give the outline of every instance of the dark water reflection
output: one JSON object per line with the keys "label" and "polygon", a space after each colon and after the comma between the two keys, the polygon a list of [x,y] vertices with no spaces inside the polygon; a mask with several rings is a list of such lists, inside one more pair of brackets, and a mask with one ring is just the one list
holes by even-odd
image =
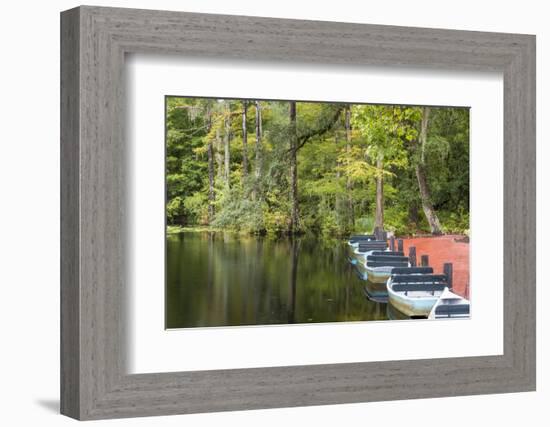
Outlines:
{"label": "dark water reflection", "polygon": [[314,238],[286,239],[273,240],[268,238],[239,236],[231,233],[188,232],[167,236],[167,272],[166,327],[171,328],[329,322],[346,321],[387,320],[386,305],[369,301],[363,295],[362,284],[347,261],[345,245],[340,241],[325,242]]}

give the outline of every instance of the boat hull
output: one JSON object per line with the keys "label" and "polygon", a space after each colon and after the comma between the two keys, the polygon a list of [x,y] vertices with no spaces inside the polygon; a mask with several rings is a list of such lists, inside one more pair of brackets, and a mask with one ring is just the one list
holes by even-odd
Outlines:
{"label": "boat hull", "polygon": [[389,303],[396,309],[402,313],[410,317],[427,317],[438,300],[440,296],[412,298],[393,292],[388,286],[387,290]]}
{"label": "boat hull", "polygon": [[358,261],[355,251],[357,249],[357,245],[348,242],[347,244],[348,258],[351,264],[355,265]]}
{"label": "boat hull", "polygon": [[366,258],[366,255],[373,251],[365,252],[359,252],[358,249],[358,245],[348,243],[348,257],[349,261],[352,265],[356,265],[364,262]]}
{"label": "boat hull", "polygon": [[362,279],[371,282],[372,284],[383,285],[384,291],[387,295],[386,283],[390,276],[393,267],[381,267],[371,268],[366,266],[364,261],[356,264],[357,271]]}

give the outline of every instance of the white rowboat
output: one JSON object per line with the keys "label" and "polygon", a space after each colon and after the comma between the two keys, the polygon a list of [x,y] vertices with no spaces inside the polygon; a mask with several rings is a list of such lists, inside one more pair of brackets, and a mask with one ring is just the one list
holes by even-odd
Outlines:
{"label": "white rowboat", "polygon": [[436,303],[440,298],[447,286],[446,275],[422,274],[417,275],[412,274],[410,275],[394,275],[389,278],[387,282],[388,301],[391,305],[402,313],[410,317],[427,317]]}
{"label": "white rowboat", "polygon": [[466,299],[454,293],[447,288],[445,288],[439,299],[434,305],[428,316],[429,319],[456,318],[470,318],[470,302]]}

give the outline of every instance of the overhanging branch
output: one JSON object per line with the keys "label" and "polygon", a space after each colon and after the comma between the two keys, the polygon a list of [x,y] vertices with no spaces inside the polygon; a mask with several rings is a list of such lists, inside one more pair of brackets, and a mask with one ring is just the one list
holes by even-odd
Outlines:
{"label": "overhanging branch", "polygon": [[[296,152],[301,148],[312,138],[323,134],[330,130],[334,125],[337,121],[344,106],[338,106],[335,111],[332,117],[325,123],[320,127],[316,129],[313,129],[306,133],[298,136],[298,143],[295,149]],[[292,152],[292,149],[289,149],[288,152]]]}

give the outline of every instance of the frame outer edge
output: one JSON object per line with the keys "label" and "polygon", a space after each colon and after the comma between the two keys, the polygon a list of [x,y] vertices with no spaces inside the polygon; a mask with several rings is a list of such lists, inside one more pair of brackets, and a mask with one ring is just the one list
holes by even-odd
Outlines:
{"label": "frame outer edge", "polygon": [[536,385],[536,181],[536,122],[535,118],[536,92],[536,67],[535,36],[524,36],[522,45],[506,68],[504,75],[504,211],[504,253],[504,339],[504,353],[512,366],[510,381],[514,381],[517,391],[536,391]]}
{"label": "frame outer edge", "polygon": [[533,309],[531,314],[529,328],[531,331],[527,343],[528,355],[527,366],[528,380],[532,391],[537,391],[537,368],[536,364],[537,356],[537,333],[536,308],[537,260],[537,247],[536,242],[537,236],[536,232],[537,226],[536,193],[537,189],[536,180],[536,136],[537,132],[536,127],[536,107],[537,103],[536,82],[536,35],[529,36],[528,50],[529,56],[528,62],[529,66],[527,73],[529,89],[528,90],[528,99],[527,104],[529,109],[528,120],[528,128],[529,132],[528,137],[530,148],[530,157],[533,168],[529,177],[530,181],[527,184],[527,188],[532,188],[531,201],[530,232],[532,233],[533,239],[531,243],[532,259],[532,267],[533,281],[529,284],[532,291],[530,301]]}
{"label": "frame outer edge", "polygon": [[514,351],[523,364],[522,371],[527,390],[536,392],[536,249],[536,109],[536,36],[526,36],[526,42],[521,55],[518,55],[516,62],[519,62],[519,71],[517,72],[518,88],[521,98],[518,115],[522,118],[517,130],[520,135],[519,141],[523,143],[520,150],[521,184],[520,194],[523,198],[521,215],[525,218],[523,224],[525,248],[523,254],[523,265],[526,275],[522,294],[519,298],[525,299],[526,303],[522,306],[525,311],[521,313],[520,321],[525,325],[522,334],[523,340],[522,345],[516,345]]}
{"label": "frame outer edge", "polygon": [[81,413],[80,360],[80,262],[79,237],[80,219],[79,198],[80,163],[79,159],[80,133],[80,10],[76,8],[62,12],[60,16],[61,24],[60,40],[61,52],[60,75],[61,79],[60,92],[61,103],[60,114],[61,121],[60,138],[60,184],[61,188],[60,223],[61,236],[60,247],[60,276],[61,280],[60,305],[61,316],[60,331],[60,413],[79,420]]}
{"label": "frame outer edge", "polygon": [[[117,129],[105,128],[97,125],[108,121],[109,111],[120,114],[109,88],[97,85],[108,84],[118,90],[120,69],[109,68],[120,52],[109,52],[110,43],[123,31],[118,27],[124,23],[132,26],[124,36],[143,38],[136,46],[141,47],[146,39],[153,36],[150,26],[177,15],[176,26],[160,36],[177,39],[181,23],[198,19],[199,28],[205,15],[210,20],[222,19],[219,15],[211,15],[82,6],[62,13],[61,124],[62,197],[61,332],[61,389],[62,413],[77,419],[96,419],[293,406],[299,406],[430,397],[434,397],[429,384],[412,394],[402,392],[390,381],[400,370],[387,368],[386,377],[363,376],[365,381],[374,381],[382,390],[361,384],[352,386],[341,378],[323,383],[323,390],[302,389],[307,395],[292,404],[268,391],[256,397],[249,395],[266,380],[260,376],[241,382],[242,390],[235,390],[231,383],[234,371],[205,374],[212,380],[204,380],[199,372],[188,376],[175,374],[173,389],[164,375],[128,376],[129,384],[116,384],[122,379],[113,377],[123,366],[116,338],[109,335],[120,319],[120,314],[111,313],[118,305],[110,299],[120,298],[118,279],[115,292],[104,287],[114,276],[99,263],[114,250],[103,245],[106,233],[117,221],[107,220],[96,204],[105,209],[116,207],[112,199],[97,197],[98,192],[113,178],[121,183],[120,176],[101,164],[103,154],[111,154],[109,143],[121,136]],[[406,31],[413,36],[431,34],[430,43],[440,44],[439,37],[448,34],[443,43],[459,43],[465,33],[482,48],[503,38],[497,54],[482,62],[481,69],[505,69],[510,72],[507,89],[511,95],[504,112],[516,114],[504,128],[511,146],[505,153],[505,166],[511,166],[512,179],[505,177],[505,198],[509,198],[509,218],[520,218],[524,223],[515,231],[528,240],[514,245],[512,252],[516,256],[510,263],[515,281],[506,292],[505,313],[504,325],[511,330],[505,334],[506,369],[499,365],[500,358],[487,362],[486,369],[480,366],[480,374],[496,368],[504,375],[487,384],[481,378],[462,385],[456,395],[524,391],[533,390],[535,386],[535,314],[528,309],[535,300],[535,273],[529,270],[534,263],[535,231],[534,195],[535,123],[535,52],[533,36],[468,32],[400,27],[385,27],[392,31]],[[223,19],[257,20],[274,25],[279,21],[296,25],[302,21],[249,17],[225,17]],[[458,66],[477,68],[469,55],[461,51],[454,59]],[[200,377],[198,390],[185,390],[181,383]],[[414,60],[423,63],[436,57],[439,52],[434,50]],[[211,397],[213,384],[221,385],[224,393]],[[532,167],[525,176],[520,173],[523,167]],[[389,37],[398,49],[402,42]],[[301,392],[297,384],[293,384],[294,394]],[[323,366],[306,370],[313,374]],[[356,31],[359,25],[374,28],[365,24],[353,24]],[[376,29],[385,38],[384,28]],[[163,48],[162,41],[152,48]]]}

